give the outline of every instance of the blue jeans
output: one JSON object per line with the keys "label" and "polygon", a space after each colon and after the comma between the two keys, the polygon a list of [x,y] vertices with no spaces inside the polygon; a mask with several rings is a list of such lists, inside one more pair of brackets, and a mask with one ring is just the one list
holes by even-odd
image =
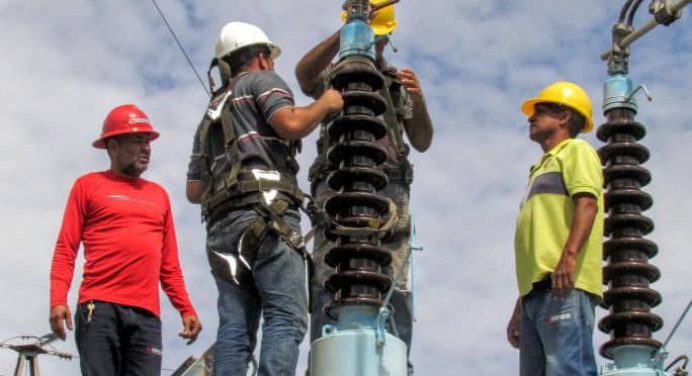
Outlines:
{"label": "blue jeans", "polygon": [[[249,363],[256,344],[256,334],[261,314],[264,318],[262,342],[259,360],[259,376],[287,376],[295,374],[298,356],[298,348],[307,330],[307,310],[306,273],[302,257],[285,243],[278,235],[270,230],[257,253],[257,257],[252,269],[253,284],[241,286],[215,276],[216,284],[219,292],[218,301],[219,325],[214,353],[213,375],[226,376],[246,375]],[[211,249],[227,251],[236,247],[238,239],[247,226],[257,215],[254,210],[236,210],[209,228],[207,244]],[[299,230],[300,217],[296,211],[288,211],[283,217],[294,229]]]}
{"label": "blue jeans", "polygon": [[95,305],[89,318],[88,302],[79,304],[75,313],[76,332],[75,330],[76,343],[80,356],[80,366],[82,375],[89,376],[111,376],[115,375],[130,376],[151,376],[160,375],[161,369],[162,352],[161,325],[159,318],[152,313],[143,309],[100,301],[91,301]]}
{"label": "blue jeans", "polygon": [[594,312],[597,302],[597,298],[583,290],[573,289],[563,296],[556,295],[549,289],[541,289],[530,293],[522,299],[522,317],[520,325],[520,376],[568,376],[597,375],[593,344]]}

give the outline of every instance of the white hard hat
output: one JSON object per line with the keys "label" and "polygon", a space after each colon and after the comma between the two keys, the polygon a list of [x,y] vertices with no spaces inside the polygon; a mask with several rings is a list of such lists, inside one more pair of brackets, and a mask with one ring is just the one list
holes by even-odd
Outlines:
{"label": "white hard hat", "polygon": [[269,49],[271,53],[271,57],[275,59],[279,56],[281,51],[279,47],[271,41],[263,31],[258,27],[247,22],[228,22],[222,29],[215,47],[215,54],[217,58],[221,58],[241,48],[253,45],[266,45]]}

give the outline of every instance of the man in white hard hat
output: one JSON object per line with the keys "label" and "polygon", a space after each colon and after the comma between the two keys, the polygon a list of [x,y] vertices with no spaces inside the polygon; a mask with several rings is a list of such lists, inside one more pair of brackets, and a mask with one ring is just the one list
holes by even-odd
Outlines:
{"label": "man in white hard hat", "polygon": [[305,261],[307,257],[300,233],[298,208],[304,198],[296,182],[297,165],[295,156],[300,147],[300,139],[311,133],[323,117],[341,110],[343,103],[340,92],[329,90],[308,106],[298,107],[288,86],[272,69],[281,49],[257,26],[242,22],[230,22],[222,28],[217,44],[215,64],[219,66],[223,82],[221,88],[215,92],[195,136],[187,179],[187,197],[192,203],[201,203],[203,216],[207,226],[207,254],[218,289],[219,328],[214,353],[214,375],[245,375],[254,350],[260,316],[264,317],[262,346],[259,359],[259,375],[291,375],[295,373],[299,346],[307,329],[307,305]]}

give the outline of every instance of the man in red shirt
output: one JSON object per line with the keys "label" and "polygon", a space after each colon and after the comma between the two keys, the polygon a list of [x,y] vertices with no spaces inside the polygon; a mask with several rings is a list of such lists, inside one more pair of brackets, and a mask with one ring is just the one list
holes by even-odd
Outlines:
{"label": "man in red shirt", "polygon": [[146,114],[134,105],[122,105],[113,109],[105,119],[101,137],[93,143],[94,147],[107,150],[112,165],[108,171],[89,173],[77,179],[72,188],[66,207],[53,258],[51,271],[50,322],[52,331],[64,340],[66,336],[65,325],[72,331],[73,327],[67,296],[73,276],[74,266],[80,243],[83,243],[85,263],[75,320],[75,333],[82,375],[159,375],[161,367],[161,330],[158,282],[182,317],[183,330],[179,335],[193,343],[201,329],[201,324],[187,294],[179,262],[174,225],[168,194],[159,184],[139,178],[148,167],[151,150],[150,143],[159,136],[152,127]]}

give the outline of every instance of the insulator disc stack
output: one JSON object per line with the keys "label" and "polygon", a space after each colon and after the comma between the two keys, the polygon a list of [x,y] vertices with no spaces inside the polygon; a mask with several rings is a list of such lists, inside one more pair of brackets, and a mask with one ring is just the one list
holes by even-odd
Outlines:
{"label": "insulator disc stack", "polygon": [[606,113],[607,122],[599,127],[597,137],[607,144],[598,151],[604,166],[605,198],[605,208],[606,214],[604,234],[608,239],[604,243],[604,259],[608,262],[604,269],[604,281],[607,285],[602,305],[609,309],[609,313],[597,325],[601,331],[610,335],[610,340],[603,344],[600,350],[601,355],[613,360],[613,348],[625,345],[642,345],[659,349],[662,344],[652,338],[652,333],[662,326],[662,319],[650,310],[661,302],[661,295],[649,286],[660,277],[659,270],[648,261],[658,253],[658,246],[644,237],[654,229],[654,222],[642,213],[653,205],[653,198],[641,189],[651,181],[651,173],[641,165],[649,159],[649,150],[637,142],[645,136],[645,127],[634,119],[635,112],[627,108],[615,108]]}
{"label": "insulator disc stack", "polygon": [[384,295],[392,284],[391,278],[382,270],[391,263],[391,253],[380,245],[381,227],[389,214],[390,199],[377,193],[388,184],[388,179],[381,167],[387,157],[385,150],[377,145],[377,141],[386,135],[387,129],[383,121],[377,117],[386,110],[386,101],[377,93],[384,83],[384,79],[370,59],[353,56],[345,59],[336,66],[331,79],[332,86],[343,93],[344,103],[343,115],[335,119],[327,129],[330,139],[334,141],[327,155],[331,164],[338,167],[328,178],[328,185],[337,193],[325,202],[325,209],[335,226],[327,230],[327,236],[333,240],[335,245],[327,251],[325,262],[336,269],[335,273],[326,280],[325,287],[335,294],[333,300],[325,309],[329,315],[335,308],[347,305],[362,305],[381,306]]}

